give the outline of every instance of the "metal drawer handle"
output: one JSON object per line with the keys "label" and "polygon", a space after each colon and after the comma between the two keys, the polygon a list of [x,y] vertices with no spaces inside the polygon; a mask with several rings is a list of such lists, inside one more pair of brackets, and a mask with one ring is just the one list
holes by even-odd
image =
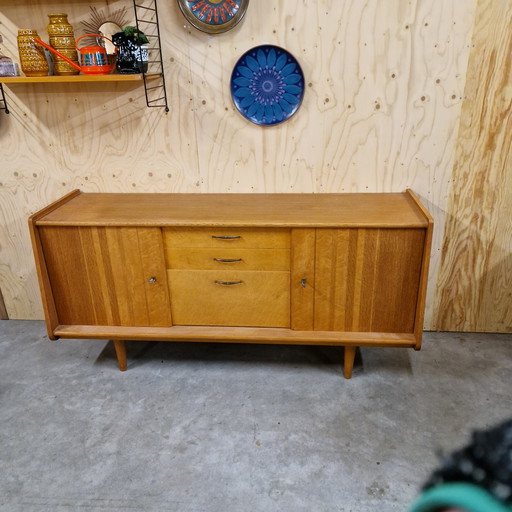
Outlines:
{"label": "metal drawer handle", "polygon": [[232,240],[236,239],[240,239],[242,237],[240,236],[218,236],[212,235],[212,238],[215,239]]}
{"label": "metal drawer handle", "polygon": [[234,259],[227,259],[217,258],[213,258],[213,261],[225,263],[229,263],[238,262],[242,261],[242,258]]}
{"label": "metal drawer handle", "polygon": [[152,277],[146,282],[151,283],[155,283],[157,281],[156,277]]}
{"label": "metal drawer handle", "polygon": [[228,282],[215,280],[214,282],[215,284],[227,286],[234,285],[242,284],[243,282],[242,280],[238,281]]}

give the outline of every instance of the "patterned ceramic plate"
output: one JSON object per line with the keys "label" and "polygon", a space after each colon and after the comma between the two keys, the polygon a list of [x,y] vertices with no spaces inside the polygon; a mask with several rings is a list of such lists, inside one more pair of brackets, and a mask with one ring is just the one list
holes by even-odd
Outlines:
{"label": "patterned ceramic plate", "polygon": [[219,33],[224,32],[232,28],[241,21],[246,11],[249,0],[178,0],[179,6],[183,14],[189,23],[196,28],[204,32],[211,33]]}
{"label": "patterned ceramic plate", "polygon": [[304,77],[301,67],[293,56],[285,50],[279,47],[270,45],[262,45],[247,51],[238,61],[233,70],[231,78],[231,93],[235,105],[242,115],[255,124],[268,126],[278,124],[290,118],[298,109],[302,101],[304,93]]}

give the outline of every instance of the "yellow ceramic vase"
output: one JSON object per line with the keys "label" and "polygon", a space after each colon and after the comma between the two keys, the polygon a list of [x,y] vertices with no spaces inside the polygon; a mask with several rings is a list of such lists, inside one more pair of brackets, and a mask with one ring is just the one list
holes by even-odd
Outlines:
{"label": "yellow ceramic vase", "polygon": [[[47,31],[50,39],[50,45],[56,50],[74,62],[78,65],[78,55],[75,46],[75,40],[73,28],[68,22],[68,15],[64,13],[49,14],[49,23],[47,27]],[[54,63],[54,74],[60,76],[80,74],[78,70],[56,55],[53,55]]]}
{"label": "yellow ceramic vase", "polygon": [[18,30],[18,35],[17,40],[20,59],[21,69],[26,76],[31,77],[47,76],[49,71],[48,63],[46,59],[44,50],[42,46],[34,42],[34,37],[39,38],[39,36],[36,30],[25,29],[23,30]]}

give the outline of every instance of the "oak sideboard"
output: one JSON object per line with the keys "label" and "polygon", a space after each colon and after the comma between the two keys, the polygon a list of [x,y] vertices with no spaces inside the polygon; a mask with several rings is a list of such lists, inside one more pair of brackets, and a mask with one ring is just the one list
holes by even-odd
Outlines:
{"label": "oak sideboard", "polygon": [[113,339],[120,370],[127,370],[126,340],[196,341],[320,345],[344,346],[344,376],[350,379],[357,346],[405,347],[420,350],[433,223],[432,218],[413,193],[321,194],[163,194],[85,193],[76,190],[30,217],[29,224],[49,338]]}

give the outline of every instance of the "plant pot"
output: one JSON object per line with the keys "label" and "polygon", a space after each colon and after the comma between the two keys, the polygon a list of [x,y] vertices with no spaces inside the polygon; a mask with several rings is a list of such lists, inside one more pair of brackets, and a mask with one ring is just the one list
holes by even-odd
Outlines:
{"label": "plant pot", "polygon": [[145,73],[148,69],[148,59],[149,51],[147,46],[140,46],[128,39],[123,35],[119,34],[115,34],[112,39],[117,48],[117,54],[116,67],[119,73],[126,74]]}

